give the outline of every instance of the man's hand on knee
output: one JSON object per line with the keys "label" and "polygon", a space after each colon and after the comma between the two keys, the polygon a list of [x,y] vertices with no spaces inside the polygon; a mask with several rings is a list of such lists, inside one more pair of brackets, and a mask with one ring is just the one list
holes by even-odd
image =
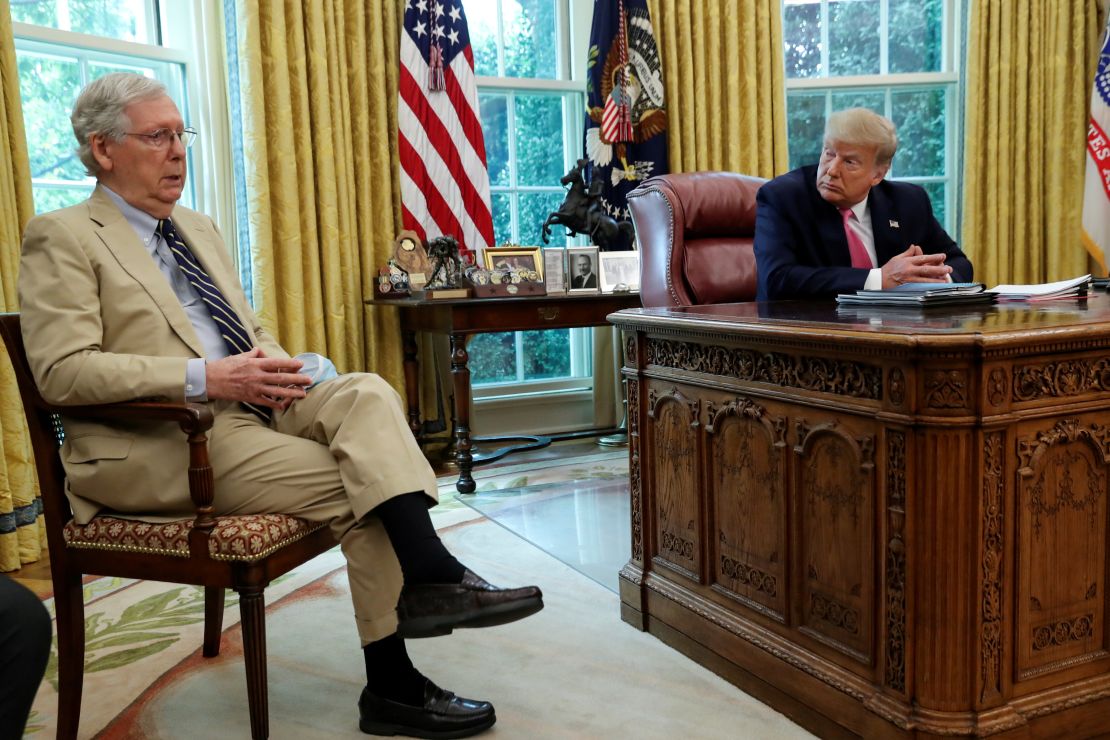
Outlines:
{"label": "man's hand on knee", "polygon": [[220,399],[246,402],[279,410],[283,410],[296,399],[306,397],[305,387],[311,384],[311,377],[298,373],[304,363],[295,359],[266,357],[259,347],[247,352],[206,363],[206,375],[207,393],[209,399]]}

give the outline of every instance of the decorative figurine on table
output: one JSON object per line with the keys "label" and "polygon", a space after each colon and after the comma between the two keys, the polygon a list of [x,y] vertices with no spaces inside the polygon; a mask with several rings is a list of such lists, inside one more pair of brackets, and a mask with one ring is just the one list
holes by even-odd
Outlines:
{"label": "decorative figurine on table", "polygon": [[406,229],[398,235],[394,242],[394,249],[391,262],[407,274],[411,289],[421,289],[427,281],[427,277],[431,267],[430,261],[421,239],[415,232]]}
{"label": "decorative figurine on table", "polygon": [[623,245],[631,245],[635,237],[634,227],[630,221],[617,221],[605,211],[600,195],[604,184],[602,180],[595,180],[587,185],[584,173],[589,160],[579,159],[576,165],[561,178],[560,183],[565,186],[570,186],[565,199],[558,209],[550,214],[541,228],[541,237],[546,245],[549,241],[552,224],[563,225],[569,237],[580,233],[588,235],[593,243],[603,251],[619,248]]}
{"label": "decorative figurine on table", "polygon": [[401,269],[391,260],[386,267],[380,268],[378,279],[378,291],[383,294],[399,295],[401,296],[408,295],[410,291],[409,275]]}
{"label": "decorative figurine on table", "polygon": [[541,227],[541,238],[545,244],[549,243],[550,225],[561,225],[566,228],[568,236],[574,236],[579,233],[588,233],[586,220],[589,203],[584,171],[588,164],[588,159],[579,159],[576,165],[559,180],[563,186],[569,186],[566,197],[557,210],[551,213]]}
{"label": "decorative figurine on table", "polygon": [[446,289],[459,288],[461,284],[462,264],[459,255],[458,241],[452,236],[446,235],[432,239],[428,246],[428,256],[431,262],[431,272],[426,287],[428,289]]}

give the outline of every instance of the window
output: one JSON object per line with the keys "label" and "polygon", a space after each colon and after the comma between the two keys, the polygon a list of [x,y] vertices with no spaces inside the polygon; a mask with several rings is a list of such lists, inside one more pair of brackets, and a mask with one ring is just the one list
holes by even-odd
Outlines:
{"label": "window", "polygon": [[149,44],[158,44],[156,4],[153,0],[11,0],[11,17],[13,21],[118,40]]}
{"label": "window", "polygon": [[818,162],[826,117],[833,111],[849,107],[867,107],[890,118],[897,126],[900,143],[889,177],[920,184],[928,191],[938,220],[952,233],[956,222],[958,126],[960,122],[955,54],[957,23],[955,0],[783,0],[784,49],[786,65],[788,140],[791,168]]}
{"label": "window", "polygon": [[[35,212],[40,213],[78,203],[88,197],[95,183],[77,157],[69,115],[79,90],[91,80],[111,72],[130,71],[162,81],[188,121],[184,57],[158,45],[156,8],[145,0],[42,0],[11,4],[11,16],[14,21],[21,96],[29,152]],[[191,182],[182,199],[189,206],[195,201]]]}
{"label": "window", "polygon": [[[570,5],[566,0],[492,0],[467,5],[467,17],[475,62],[490,181],[496,243],[542,245],[540,229],[548,214],[558,208],[566,194],[559,180],[581,154],[585,83],[572,70],[569,39]],[[592,390],[591,330],[577,329],[476,335],[469,344],[470,366],[476,399],[490,399],[525,393],[578,392]],[[558,227],[552,237],[555,246],[568,243]]]}

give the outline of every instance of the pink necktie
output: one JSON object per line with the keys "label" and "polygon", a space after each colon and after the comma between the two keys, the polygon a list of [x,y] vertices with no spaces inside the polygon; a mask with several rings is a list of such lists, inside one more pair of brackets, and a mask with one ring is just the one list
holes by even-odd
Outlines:
{"label": "pink necktie", "polygon": [[839,208],[843,221],[851,258],[851,267],[858,268],[872,269],[874,266],[864,244],[859,236],[849,223],[854,214],[850,208]]}

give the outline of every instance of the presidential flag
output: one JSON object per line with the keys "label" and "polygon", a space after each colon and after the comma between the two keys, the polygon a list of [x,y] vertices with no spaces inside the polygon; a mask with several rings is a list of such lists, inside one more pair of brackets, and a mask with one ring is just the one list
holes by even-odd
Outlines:
{"label": "presidential flag", "polygon": [[403,225],[426,240],[442,235],[456,236],[462,249],[477,255],[494,241],[489,182],[472,53],[466,19],[460,0],[406,0],[400,46],[399,103],[398,107],[399,149]]}
{"label": "presidential flag", "polygon": [[1110,252],[1110,13],[1107,22],[1094,81],[1088,131],[1086,172],[1082,224],[1082,239],[1085,247],[1101,268],[1103,275],[1107,274],[1107,257]]}
{"label": "presidential flag", "polygon": [[[585,151],[590,164],[590,193],[600,195],[600,204],[607,215],[619,221],[630,220],[626,194],[648,177],[667,173],[667,124],[661,63],[646,0],[595,0],[587,66],[587,115],[585,123]],[[631,242],[614,248],[633,248]]]}

